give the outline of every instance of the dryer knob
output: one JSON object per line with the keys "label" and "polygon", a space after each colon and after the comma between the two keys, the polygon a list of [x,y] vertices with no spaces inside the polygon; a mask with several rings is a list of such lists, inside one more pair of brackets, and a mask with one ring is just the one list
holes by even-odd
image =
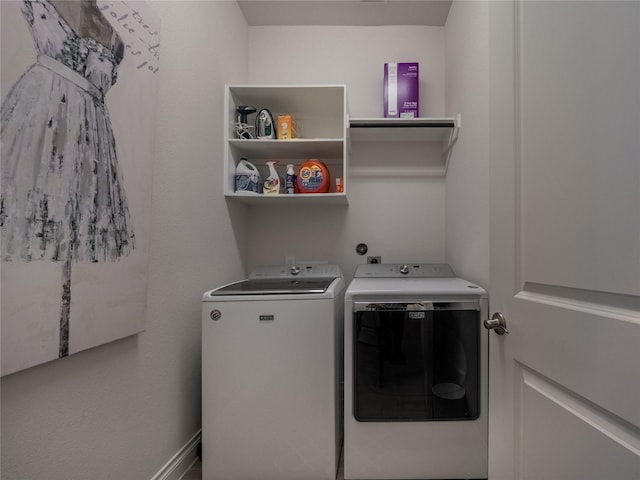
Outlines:
{"label": "dryer knob", "polygon": [[399,270],[401,274],[406,275],[409,273],[409,269],[408,265],[402,265]]}
{"label": "dryer knob", "polygon": [[295,265],[294,265],[290,267],[290,273],[293,275],[297,275],[299,274],[301,270],[299,266]]}

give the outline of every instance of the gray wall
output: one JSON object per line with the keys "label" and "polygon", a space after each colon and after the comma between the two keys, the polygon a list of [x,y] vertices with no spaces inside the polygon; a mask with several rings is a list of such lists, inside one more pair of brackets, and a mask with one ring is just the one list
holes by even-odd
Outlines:
{"label": "gray wall", "polygon": [[221,192],[223,84],[247,81],[247,26],[235,2],[150,2],[161,18],[162,34],[156,152],[153,186],[152,236],[149,277],[147,329],[144,333],[2,378],[2,478],[9,480],[150,479],[200,429],[200,302],[203,291],[243,275],[242,247],[245,243],[245,213],[242,208],[229,211]]}
{"label": "gray wall", "polygon": [[[446,179],[413,177],[398,166],[396,175],[390,178],[350,176],[348,180],[349,206],[321,208],[251,208],[249,215],[249,240],[247,254],[249,267],[262,264],[283,262],[285,255],[293,255],[300,260],[328,260],[340,264],[346,277],[351,277],[357,265],[367,260],[354,252],[358,242],[368,243],[371,255],[381,255],[383,262],[449,262],[458,275],[489,288],[489,274],[488,37],[488,5],[484,2],[453,2],[445,27],[396,26],[374,27],[249,27],[249,84],[347,84],[348,111],[352,117],[382,117],[382,71],[384,63],[390,61],[420,61],[420,111],[422,116],[462,116],[462,127],[458,141],[453,148]],[[412,156],[411,165],[429,164],[440,151],[417,145],[352,143],[349,165],[359,168],[379,164],[392,167],[399,163],[397,156]],[[264,54],[264,44],[286,46],[276,60]]]}
{"label": "gray wall", "polygon": [[[370,255],[381,255],[383,262],[441,262],[445,260],[445,179],[415,177],[412,170],[400,165],[429,165],[433,155],[439,155],[438,149],[424,148],[425,144],[405,145],[398,143],[352,143],[349,164],[362,171],[375,164],[396,168],[391,178],[378,178],[350,173],[347,179],[348,207],[305,208],[299,207],[278,209],[252,208],[250,212],[248,254],[249,266],[271,263],[283,263],[285,255],[294,255],[299,260],[328,260],[339,264],[348,279],[358,264],[366,262],[366,258],[356,254],[355,247],[360,242],[368,243]],[[249,27],[249,83],[261,84],[346,84],[349,114],[354,117],[383,117],[383,68],[386,61],[420,62],[420,115],[445,117],[445,27],[405,26],[362,27],[322,27],[276,26],[275,27]],[[286,55],[276,55],[276,60],[264,55],[264,43],[285,46]],[[407,161],[400,156],[413,157]]]}
{"label": "gray wall", "polygon": [[[139,335],[2,378],[2,479],[149,479],[200,429],[200,297],[204,290],[244,276],[246,266],[282,262],[285,254],[312,260],[327,259],[341,264],[348,277],[363,259],[354,253],[356,242],[367,242],[373,255],[382,255],[384,261],[450,261],[459,274],[488,286],[488,183],[486,137],[486,18],[482,2],[454,3],[447,27],[338,28],[247,27],[235,1],[150,3],[163,20],[156,161],[154,173],[151,255],[147,330]],[[381,116],[381,68],[385,61],[421,61],[422,115],[437,116],[463,114],[463,126],[446,179],[396,177],[392,179],[351,178],[349,207],[314,208],[302,212],[289,209],[251,208],[225,201],[222,195],[222,122],[224,84],[265,83],[346,83],[352,116]],[[275,65],[259,53],[281,36],[289,38],[292,54]],[[352,152],[352,165],[367,165],[370,160],[385,161],[390,154],[361,146]],[[272,228],[265,230],[263,220],[270,219]],[[304,227],[311,219],[316,222],[310,230]]]}
{"label": "gray wall", "polygon": [[453,148],[446,183],[446,261],[450,263],[457,275],[479,284],[489,291],[489,111],[488,34],[488,6],[486,2],[464,1],[453,2],[446,24],[446,72],[447,84],[446,103],[448,115],[462,114],[462,127],[458,140]]}

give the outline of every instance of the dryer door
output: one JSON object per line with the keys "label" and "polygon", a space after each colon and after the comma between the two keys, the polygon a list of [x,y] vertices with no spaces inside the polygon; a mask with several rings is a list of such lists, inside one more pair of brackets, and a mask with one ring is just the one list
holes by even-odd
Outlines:
{"label": "dryer door", "polygon": [[355,302],[353,315],[354,415],[358,421],[409,421],[476,420],[480,413],[480,305],[478,301],[443,302],[425,301],[381,302]]}

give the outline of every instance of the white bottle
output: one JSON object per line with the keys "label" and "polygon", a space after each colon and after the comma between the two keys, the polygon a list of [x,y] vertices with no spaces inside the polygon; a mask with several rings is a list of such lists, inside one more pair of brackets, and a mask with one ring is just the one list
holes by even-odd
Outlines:
{"label": "white bottle", "polygon": [[286,178],[285,187],[286,194],[295,194],[296,176],[295,170],[293,164],[287,164]]}
{"label": "white bottle", "polygon": [[266,162],[266,164],[269,168],[269,175],[264,183],[263,194],[280,194],[280,189],[281,183],[280,178],[274,166],[280,163],[276,160],[271,160]]}

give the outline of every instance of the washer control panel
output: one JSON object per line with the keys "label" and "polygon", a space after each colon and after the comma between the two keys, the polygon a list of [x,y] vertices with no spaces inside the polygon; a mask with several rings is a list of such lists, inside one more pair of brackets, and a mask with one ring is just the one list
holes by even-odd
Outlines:
{"label": "washer control panel", "polygon": [[289,278],[293,277],[298,278],[335,278],[342,277],[341,271],[338,265],[332,264],[298,264],[287,266],[266,266],[258,267],[251,272],[248,279],[268,279]]}

